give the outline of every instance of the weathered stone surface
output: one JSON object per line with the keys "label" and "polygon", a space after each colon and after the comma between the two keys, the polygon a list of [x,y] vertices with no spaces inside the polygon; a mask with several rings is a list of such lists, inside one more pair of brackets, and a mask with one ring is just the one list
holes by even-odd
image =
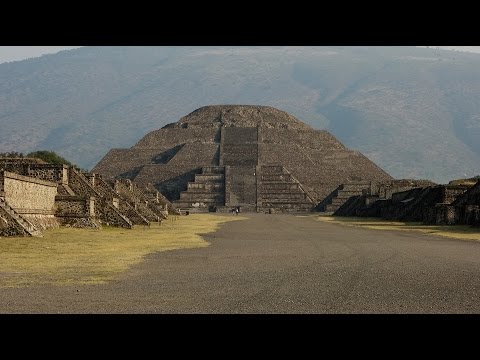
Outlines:
{"label": "weathered stone surface", "polygon": [[77,227],[99,227],[103,224],[130,228],[134,225],[149,225],[149,221],[160,221],[168,216],[168,210],[174,210],[170,202],[155,189],[150,186],[143,191],[129,180],[124,180],[125,186],[115,188],[115,184],[106,182],[99,174],[89,173],[82,173],[71,167],[64,165],[47,164],[30,159],[1,158],[0,166],[16,172],[0,171],[0,196],[3,216],[1,222],[2,229],[1,233],[11,235],[22,235],[25,231],[26,235],[34,235],[41,234],[39,230],[58,226],[59,224]]}
{"label": "weathered stone surface", "polygon": [[90,200],[91,199],[79,196],[61,195],[57,195],[55,202],[55,211],[56,216],[61,217],[77,217],[81,218],[94,216],[95,212],[93,210],[93,215],[90,211]]}
{"label": "weathered stone surface", "polygon": [[57,192],[57,184],[52,182],[42,180],[20,175],[5,171],[0,177],[0,191],[5,192],[5,199],[15,210],[21,214],[53,215],[53,211],[55,199]]}
{"label": "weathered stone surface", "polygon": [[3,170],[11,172],[22,175],[28,175],[28,170],[31,164],[32,165],[45,164],[42,160],[34,158],[0,158],[0,170]]}
{"label": "weathered stone surface", "polygon": [[348,150],[328,132],[314,129],[285,112],[266,106],[220,105],[203,107],[182,118],[177,122],[148,134],[130,149],[113,149],[94,167],[93,172],[100,173],[106,178],[127,178],[140,185],[151,184],[171,201],[184,201],[208,204],[209,195],[202,202],[193,189],[203,187],[195,178],[196,174],[201,174],[203,168],[222,165],[225,178],[224,197],[216,196],[218,206],[242,205],[247,206],[260,206],[258,198],[261,180],[256,179],[254,174],[256,166],[280,166],[291,174],[312,199],[313,203],[318,203],[341,184],[362,181],[384,181],[393,179],[360,153]]}
{"label": "weathered stone surface", "polygon": [[163,214],[161,213],[159,208],[152,206],[155,201],[148,199],[140,189],[134,184],[130,180],[126,179],[127,180],[117,180],[110,185],[120,197],[122,199],[126,202],[133,206],[135,210],[139,213],[148,221],[159,221],[161,216],[163,219]]}
{"label": "weathered stone surface", "polygon": [[73,168],[69,168],[68,173],[69,185],[76,194],[86,197],[95,197],[95,206],[97,210],[95,216],[107,225],[112,225],[121,227],[130,228],[133,226],[132,222],[113,205],[113,199],[109,199],[105,197],[98,191],[94,187],[86,177]]}
{"label": "weathered stone surface", "polygon": [[[317,207],[321,211],[333,212],[336,216],[356,216],[360,209],[364,210],[368,208],[368,216],[376,216],[378,208],[375,206],[370,206],[377,200],[384,200],[391,199],[393,194],[421,187],[435,186],[436,184],[428,180],[400,179],[386,181],[354,182],[346,184],[342,184],[324,199]],[[352,196],[360,197],[354,206],[351,201],[347,202]],[[346,207],[342,206],[346,203]]]}
{"label": "weathered stone surface", "polygon": [[305,124],[286,112],[268,106],[248,105],[214,105],[200,108],[182,118],[176,123],[167,125],[167,127],[180,128],[210,128],[231,127],[248,128],[260,126],[266,128],[291,129],[311,129],[311,127]]}
{"label": "weathered stone surface", "polygon": [[[401,189],[415,184],[415,180],[397,180],[393,182],[374,186],[362,195],[351,196],[335,211],[334,215],[341,216],[380,217],[391,220],[412,221],[422,222],[426,224],[449,225],[459,223],[474,224],[475,208],[470,213],[474,215],[472,219],[465,220],[465,200],[463,204],[461,200],[469,197],[464,195],[469,191],[470,185],[441,185],[411,188],[407,190],[390,193],[391,189],[397,187]],[[420,180],[417,184],[428,183]],[[372,195],[373,190],[378,192]],[[472,205],[476,205],[474,200]]]}
{"label": "weathered stone surface", "polygon": [[59,218],[59,221],[62,226],[78,228],[90,228],[99,229],[101,228],[101,224],[93,218],[89,217],[62,217],[64,218]]}
{"label": "weathered stone surface", "polygon": [[14,218],[3,200],[0,199],[0,236],[28,236],[30,235],[24,227],[18,220]]}
{"label": "weathered stone surface", "polygon": [[[52,182],[21,175],[7,171],[0,171],[0,187],[2,214],[0,221],[1,232],[4,236],[23,235],[28,235],[41,236],[41,230],[59,226],[54,214],[55,197],[57,193],[57,184]],[[25,163],[21,162],[18,167],[11,167],[11,169],[22,170]]]}
{"label": "weathered stone surface", "polygon": [[480,179],[478,182],[463,194],[450,204],[455,207],[455,218],[458,223],[462,224],[466,224],[476,226],[480,226]]}

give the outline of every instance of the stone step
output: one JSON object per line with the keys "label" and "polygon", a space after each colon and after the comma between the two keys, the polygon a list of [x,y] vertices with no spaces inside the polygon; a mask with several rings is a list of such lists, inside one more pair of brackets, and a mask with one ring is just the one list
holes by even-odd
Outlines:
{"label": "stone step", "polygon": [[261,181],[264,182],[293,182],[290,174],[284,174],[266,175],[262,174],[261,177]]}
{"label": "stone step", "polygon": [[312,204],[293,204],[289,203],[279,204],[275,203],[275,204],[262,203],[260,207],[260,208],[271,209],[269,208],[276,209],[293,209],[299,211],[310,211],[314,208]]}
{"label": "stone step", "polygon": [[182,210],[181,212],[185,213],[187,210],[189,214],[202,213],[208,213],[213,211],[213,209],[209,207],[189,207],[185,208],[181,208],[180,210]]}
{"label": "stone step", "polygon": [[298,183],[292,179],[288,179],[290,180],[286,180],[266,181],[261,181],[261,187],[263,186],[268,188],[273,187],[279,187],[282,185],[288,186],[292,186],[294,185],[298,187],[299,188],[300,187]]}
{"label": "stone step", "polygon": [[267,195],[272,194],[270,195],[275,195],[280,194],[278,195],[285,194],[304,194],[306,193],[299,188],[295,189],[287,189],[283,190],[279,189],[261,189],[259,193],[262,194]]}
{"label": "stone step", "polygon": [[62,186],[68,194],[74,196],[75,194],[72,189],[71,189],[69,185],[65,184],[62,184]]}
{"label": "stone step", "polygon": [[313,205],[312,203],[303,199],[278,199],[274,200],[270,199],[261,199],[260,204],[267,206],[282,206],[285,204],[289,204],[293,206],[308,206],[312,207]]}
{"label": "stone step", "polygon": [[207,167],[202,167],[202,174],[224,174],[225,168],[222,166],[211,166]]}
{"label": "stone step", "polygon": [[200,192],[182,192],[180,195],[180,201],[196,201],[194,202],[201,201],[212,201],[219,202],[224,201],[224,194],[222,193]]}
{"label": "stone step", "polygon": [[224,165],[235,166],[240,166],[238,167],[249,166],[254,167],[256,164],[257,160],[256,156],[254,157],[249,157],[245,155],[246,156],[240,156],[237,158],[230,157],[224,156],[223,161]]}
{"label": "stone step", "polygon": [[255,151],[239,151],[234,153],[230,153],[227,151],[223,153],[224,162],[226,160],[232,160],[239,161],[245,158],[256,163],[257,163],[257,152]]}
{"label": "stone step", "polygon": [[[241,215],[242,212],[256,212],[257,210],[256,206],[250,205],[240,205],[240,210],[239,214]],[[223,213],[232,213],[232,209],[236,208],[234,207],[236,206],[217,206],[216,208],[216,212]]]}
{"label": "stone step", "polygon": [[293,214],[298,213],[307,213],[312,211],[312,208],[294,208],[296,207],[290,208],[285,208],[265,207],[259,207],[257,212],[268,213],[289,213]]}
{"label": "stone step", "polygon": [[224,175],[222,174],[195,174],[195,178],[194,182],[197,183],[209,183],[224,182]]}
{"label": "stone step", "polygon": [[23,218],[12,208],[7,204],[5,203],[2,207],[4,210],[5,211],[16,220],[20,222],[25,222]]}
{"label": "stone step", "polygon": [[210,190],[208,189],[189,189],[186,191],[181,192],[181,194],[195,194],[195,196],[202,196],[203,194],[207,194],[220,195],[224,196],[224,190],[222,189],[215,190],[215,189]]}
{"label": "stone step", "polygon": [[300,188],[299,184],[294,182],[269,182],[267,183],[263,182],[260,188],[262,192],[286,191],[297,190],[301,189]]}
{"label": "stone step", "polygon": [[257,144],[253,143],[247,143],[243,142],[243,144],[241,138],[237,138],[236,140],[235,138],[235,142],[229,142],[225,141],[223,144],[223,150],[227,151],[231,149],[235,150],[246,151],[257,151]]}
{"label": "stone step", "polygon": [[34,227],[31,223],[26,220],[20,215],[11,207],[10,207],[6,201],[2,200],[1,202],[0,200],[0,207],[12,217],[26,232],[32,236],[41,237],[43,236],[41,232]]}
{"label": "stone step", "polygon": [[195,191],[200,189],[204,191],[206,190],[211,191],[224,191],[225,186],[224,183],[216,182],[211,182],[199,183],[189,182],[187,185],[187,191]]}
{"label": "stone step", "polygon": [[224,206],[224,203],[212,202],[194,202],[178,201],[174,201],[173,203],[176,209],[191,209],[195,208],[197,209],[202,208],[209,209],[214,207],[223,206]]}
{"label": "stone step", "polygon": [[337,197],[344,198],[348,198],[352,196],[362,195],[364,193],[361,191],[347,190],[339,190],[337,196]]}
{"label": "stone step", "polygon": [[269,200],[264,200],[261,202],[263,207],[264,206],[269,206],[274,204],[276,206],[280,205],[309,206],[313,206],[313,204],[309,201],[301,200],[299,199],[295,200],[285,199],[287,200],[277,199],[279,200],[267,199]]}
{"label": "stone step", "polygon": [[276,201],[283,200],[287,201],[288,200],[296,200],[298,199],[305,200],[307,197],[305,193],[284,193],[266,194],[260,193],[259,198],[260,196],[260,200],[264,201],[268,200],[268,201],[272,200]]}
{"label": "stone step", "polygon": [[262,174],[269,175],[273,175],[282,174],[284,173],[283,166],[261,166],[261,170]]}

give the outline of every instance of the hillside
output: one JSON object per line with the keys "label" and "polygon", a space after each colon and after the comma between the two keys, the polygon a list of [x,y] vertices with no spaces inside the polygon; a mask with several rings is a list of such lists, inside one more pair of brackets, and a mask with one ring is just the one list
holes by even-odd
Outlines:
{"label": "hillside", "polygon": [[442,50],[410,47],[170,47],[85,47],[25,61],[0,64],[0,152],[15,151],[26,153],[38,149],[53,150],[84,168],[92,168],[110,148],[129,148],[147,133],[176,121],[201,106],[213,104],[254,104],[271,106],[287,112],[315,128],[328,130],[348,147],[363,153],[393,176],[399,178],[426,178],[439,182],[480,174],[480,55]]}

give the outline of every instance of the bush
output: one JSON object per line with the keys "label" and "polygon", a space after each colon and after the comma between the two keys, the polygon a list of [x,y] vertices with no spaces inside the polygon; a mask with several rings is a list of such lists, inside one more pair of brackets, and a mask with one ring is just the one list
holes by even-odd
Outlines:
{"label": "bush", "polygon": [[47,163],[59,165],[63,165],[64,164],[70,166],[72,166],[78,170],[85,172],[89,172],[86,170],[82,169],[59,155],[52,151],[47,151],[43,150],[41,151],[37,151],[31,152],[26,155],[26,157],[33,158],[41,159]]}
{"label": "bush", "polygon": [[33,152],[30,152],[27,156],[27,157],[32,158],[37,158],[42,160],[48,163],[59,165],[65,164],[71,166],[73,166],[73,164],[67,160],[53,152],[54,151],[37,151]]}

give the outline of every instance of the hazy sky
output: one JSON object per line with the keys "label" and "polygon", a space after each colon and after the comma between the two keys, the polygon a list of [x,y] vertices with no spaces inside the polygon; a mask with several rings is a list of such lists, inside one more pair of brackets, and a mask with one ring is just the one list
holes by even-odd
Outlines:
{"label": "hazy sky", "polygon": [[65,50],[77,48],[80,46],[0,46],[0,63],[21,60],[30,58],[34,57],[38,57],[44,54],[55,53],[62,50]]}
{"label": "hazy sky", "polygon": [[[16,61],[30,58],[34,57],[38,57],[44,54],[55,53],[62,50],[65,50],[77,48],[80,46],[0,46],[0,63],[12,61]],[[480,46],[441,46],[438,48],[450,49],[454,49],[459,51],[463,51],[480,53]],[[435,45],[430,47],[436,47]]]}

